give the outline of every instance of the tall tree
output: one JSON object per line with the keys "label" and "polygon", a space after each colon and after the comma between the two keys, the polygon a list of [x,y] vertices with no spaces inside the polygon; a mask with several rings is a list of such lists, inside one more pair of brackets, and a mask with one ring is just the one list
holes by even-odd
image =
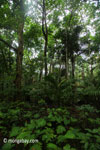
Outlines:
{"label": "tall tree", "polygon": [[20,0],[19,3],[19,8],[18,23],[18,27],[17,31],[18,37],[18,47],[16,52],[17,56],[16,61],[16,77],[15,81],[16,87],[17,89],[21,89],[22,75],[22,64],[23,58],[24,44],[23,34],[24,24],[24,18],[25,20],[24,15],[24,0]]}
{"label": "tall tree", "polygon": [[46,11],[46,2],[47,1],[43,0],[42,11],[42,30],[44,37],[45,41],[44,52],[44,57],[45,71],[45,76],[47,76],[47,54],[48,40],[48,32],[47,23],[47,19],[46,14],[47,16]]}
{"label": "tall tree", "polygon": [[[15,85],[16,87],[20,92],[22,80],[22,66],[23,56],[24,46],[23,33],[25,17],[24,18],[25,13],[24,8],[24,0],[20,0],[16,1],[13,0],[13,1],[6,2],[2,5],[4,5],[3,8],[5,15],[6,16],[2,16],[2,18],[0,18],[1,19],[3,20],[3,17],[7,16],[6,18],[7,22],[6,24],[6,21],[3,21],[2,25],[1,23],[1,28],[6,30],[10,30],[11,33],[13,31],[15,33],[16,33],[17,40],[16,43],[18,42],[18,46],[15,47],[13,43],[12,44],[7,41],[7,39],[4,39],[2,35],[2,37],[0,37],[0,41],[4,43],[5,45],[11,49],[13,49],[16,54],[16,72]],[[11,22],[7,19],[9,19],[12,21],[12,25]],[[7,7],[7,11],[5,8],[5,7]],[[8,11],[9,14],[6,14],[7,12]],[[16,23],[16,24],[14,23],[15,21]]]}

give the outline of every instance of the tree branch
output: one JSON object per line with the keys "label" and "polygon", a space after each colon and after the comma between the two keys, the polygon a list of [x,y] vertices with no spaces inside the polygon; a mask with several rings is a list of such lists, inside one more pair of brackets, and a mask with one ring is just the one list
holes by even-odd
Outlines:
{"label": "tree branch", "polygon": [[17,51],[17,48],[14,47],[4,40],[0,38],[1,43],[2,42],[10,48],[11,48],[15,51]]}

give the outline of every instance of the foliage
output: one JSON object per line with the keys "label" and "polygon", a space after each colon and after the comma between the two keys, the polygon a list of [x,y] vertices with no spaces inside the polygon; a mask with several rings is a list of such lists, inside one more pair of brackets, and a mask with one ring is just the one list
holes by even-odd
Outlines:
{"label": "foliage", "polygon": [[[61,150],[63,145],[63,149],[75,150],[77,149],[90,150],[94,149],[99,150],[100,144],[100,130],[99,126],[100,124],[100,120],[98,117],[95,121],[95,115],[91,114],[95,112],[96,112],[97,116],[98,116],[100,112],[91,106],[89,105],[84,105],[80,107],[75,107],[73,108],[74,112],[74,114],[70,107],[66,108],[52,108],[40,109],[34,108],[33,115],[26,110],[34,106],[29,106],[29,108],[27,103],[17,103],[16,102],[17,108],[15,111],[14,106],[15,103],[12,103],[5,108],[6,101],[4,104],[4,101],[1,105],[0,114],[1,121],[0,122],[0,133],[4,135],[2,138],[7,137],[10,139],[17,139],[17,140],[21,139],[32,140],[30,139],[38,140],[33,143],[34,144],[22,143],[23,147],[27,149],[30,148],[30,149],[35,148],[40,149],[40,150],[45,148],[55,150]],[[6,149],[8,146],[10,150],[14,148],[16,149],[16,144],[7,143],[5,144],[2,143],[2,149]],[[9,111],[7,111],[8,109],[9,107]],[[23,108],[21,107],[24,106]],[[26,113],[27,115],[24,114]],[[84,114],[83,116],[81,115]],[[20,118],[20,123],[19,121]],[[91,121],[91,126],[90,124]]]}
{"label": "foliage", "polygon": [[[0,148],[3,150],[75,150],[100,150],[100,16],[99,1],[85,0],[39,0],[35,1],[29,0],[0,0]],[[15,140],[12,143],[11,140]]]}

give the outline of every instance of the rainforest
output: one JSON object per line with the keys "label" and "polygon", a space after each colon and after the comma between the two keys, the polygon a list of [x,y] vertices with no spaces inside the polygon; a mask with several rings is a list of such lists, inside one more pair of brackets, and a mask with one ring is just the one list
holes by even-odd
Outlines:
{"label": "rainforest", "polygon": [[0,0],[0,150],[100,150],[100,50],[100,0]]}

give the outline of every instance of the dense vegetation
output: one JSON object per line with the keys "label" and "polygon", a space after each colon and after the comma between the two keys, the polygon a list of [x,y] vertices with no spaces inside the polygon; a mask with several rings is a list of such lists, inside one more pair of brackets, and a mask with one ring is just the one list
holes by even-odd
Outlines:
{"label": "dense vegetation", "polygon": [[100,50],[100,19],[99,21],[100,13],[99,0],[38,0],[34,1],[30,0],[0,0],[0,79],[0,150],[100,150]]}

